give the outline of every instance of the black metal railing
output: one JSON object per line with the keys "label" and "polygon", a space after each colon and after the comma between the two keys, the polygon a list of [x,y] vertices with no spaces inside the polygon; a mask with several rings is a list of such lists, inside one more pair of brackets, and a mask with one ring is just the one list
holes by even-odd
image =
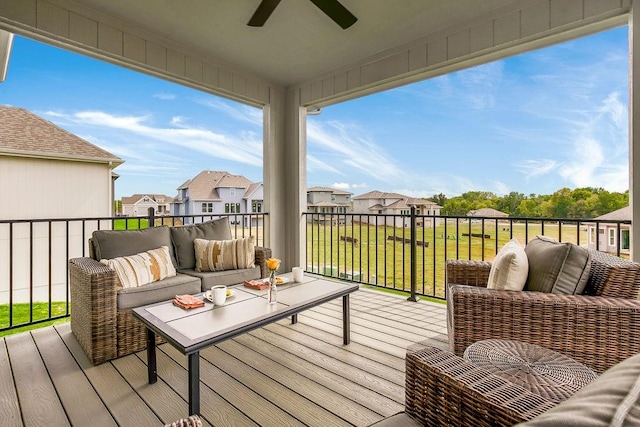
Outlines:
{"label": "black metal railing", "polygon": [[[410,292],[414,300],[419,294],[444,299],[444,271],[446,259],[491,260],[507,241],[515,237],[523,244],[540,233],[558,239],[613,252],[627,257],[629,221],[609,221],[526,218],[479,218],[417,215],[413,211],[411,215],[379,215],[306,213],[307,271],[376,286]],[[175,226],[205,221],[225,216],[229,217],[233,235],[237,237],[256,236],[256,245],[265,246],[263,229],[269,214],[216,214],[169,216],[156,216],[152,211],[148,216],[20,220],[0,220],[0,332],[69,316],[72,303],[69,299],[69,279],[67,265],[69,258],[89,256],[88,240],[94,230],[107,229],[136,229],[162,225]]]}
{"label": "black metal railing", "polygon": [[256,236],[256,245],[264,246],[264,222],[268,217],[268,213],[236,214],[215,214],[168,216],[155,216],[154,210],[150,210],[149,215],[138,217],[109,217],[15,220],[0,220],[0,332],[16,328],[63,318],[70,315],[71,303],[69,296],[69,277],[67,265],[70,258],[89,256],[88,241],[93,231],[108,229],[139,229],[162,225],[174,226],[201,222],[222,217],[229,217],[233,237]]}
{"label": "black metal railing", "polygon": [[629,221],[545,218],[492,218],[484,217],[417,215],[413,208],[410,215],[306,213],[307,271],[327,276],[411,293],[410,299],[416,299],[416,294],[445,299],[445,264],[447,259],[492,260],[502,246],[514,237],[523,245],[537,235],[546,235],[562,242],[569,242],[626,257],[629,252]]}

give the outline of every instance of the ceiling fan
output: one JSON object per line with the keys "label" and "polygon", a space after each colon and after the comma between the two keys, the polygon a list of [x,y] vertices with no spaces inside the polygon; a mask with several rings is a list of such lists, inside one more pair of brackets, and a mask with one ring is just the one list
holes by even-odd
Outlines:
{"label": "ceiling fan", "polygon": [[[309,0],[314,4],[342,28],[347,29],[357,21],[357,18],[337,0]],[[258,7],[249,21],[247,26],[262,27],[270,16],[281,0],[262,0]]]}

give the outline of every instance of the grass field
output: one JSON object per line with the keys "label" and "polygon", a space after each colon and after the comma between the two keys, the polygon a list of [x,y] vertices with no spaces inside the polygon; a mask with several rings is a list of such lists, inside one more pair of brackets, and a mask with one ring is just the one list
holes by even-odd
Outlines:
{"label": "grass field", "polygon": [[[51,316],[49,316],[49,303],[33,303],[33,321],[43,320],[52,317],[63,316],[66,312],[66,302],[53,302],[51,309]],[[13,304],[13,325],[18,325],[30,322],[30,314],[29,310],[30,306],[28,303]],[[4,331],[0,331],[0,337],[20,332],[38,328],[56,323],[61,323],[69,320],[68,316],[67,318],[59,319],[20,327]],[[0,306],[0,328],[4,328],[9,327],[9,304],[4,304]]]}
{"label": "grass field", "polygon": [[[307,269],[313,271],[338,277],[348,277],[351,271],[356,272],[353,280],[358,280],[357,271],[361,274],[359,281],[406,291],[410,289],[410,229],[381,225],[377,226],[355,223],[329,226],[322,224],[308,224],[307,229]],[[537,235],[543,234],[562,241],[583,244],[588,241],[585,227],[578,228],[575,224],[544,223],[544,227],[539,223],[488,222],[483,226],[481,222],[446,220],[434,227],[417,228],[416,233],[417,248],[416,259],[417,292],[422,294],[444,297],[445,260],[451,259],[492,260],[499,249],[512,238],[516,238],[523,245]]]}

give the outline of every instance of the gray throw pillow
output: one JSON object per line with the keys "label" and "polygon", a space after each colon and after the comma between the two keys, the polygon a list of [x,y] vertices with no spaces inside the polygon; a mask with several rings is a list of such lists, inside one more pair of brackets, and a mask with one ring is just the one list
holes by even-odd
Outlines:
{"label": "gray throw pillow", "polygon": [[207,240],[231,240],[232,238],[230,225],[227,216],[222,218],[205,222],[199,224],[175,227],[171,227],[171,241],[172,239],[178,269],[195,269],[196,263],[194,245],[194,240],[197,238]]}
{"label": "gray throw pillow", "polygon": [[543,236],[538,236],[526,245],[525,250],[529,265],[529,271],[524,290],[561,294],[582,294],[588,280],[591,262],[588,250],[571,243],[560,243],[553,239]]}
{"label": "gray throw pillow", "polygon": [[168,225],[137,230],[97,230],[93,232],[91,241],[93,245],[94,256],[96,260],[107,259],[111,259],[119,257],[129,256],[166,246],[168,246],[172,262],[176,266],[170,232]]}

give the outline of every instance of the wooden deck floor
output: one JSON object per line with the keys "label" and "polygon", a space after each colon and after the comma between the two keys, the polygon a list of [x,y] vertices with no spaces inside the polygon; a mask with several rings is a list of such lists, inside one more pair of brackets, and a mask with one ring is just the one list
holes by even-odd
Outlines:
{"label": "wooden deck floor", "polygon": [[[426,340],[444,345],[446,338],[445,305],[423,301],[412,303],[402,297],[376,291],[359,290],[351,296],[352,343],[342,346],[341,307],[340,299],[299,314],[299,324],[282,321],[227,341],[201,352],[201,409],[205,425],[232,426],[365,426],[402,410],[404,402],[404,356],[408,346]],[[69,324],[65,323],[7,337],[0,342],[0,419],[3,426],[159,426],[187,416],[187,359],[167,344],[160,346],[158,353],[158,383],[147,385],[145,351],[96,366],[91,365],[72,335]]]}

